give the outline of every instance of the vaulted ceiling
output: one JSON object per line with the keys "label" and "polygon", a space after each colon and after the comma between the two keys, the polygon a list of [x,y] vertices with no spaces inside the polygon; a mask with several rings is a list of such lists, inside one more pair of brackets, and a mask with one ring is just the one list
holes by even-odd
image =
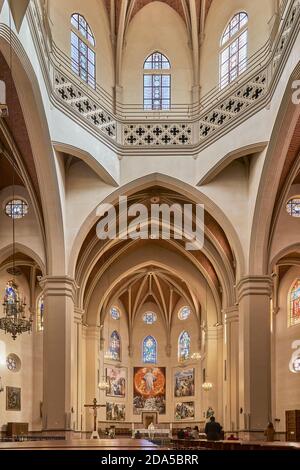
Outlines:
{"label": "vaulted ceiling", "polygon": [[[199,25],[204,22],[212,2],[212,0],[160,0],[161,2],[166,4],[175,10],[182,18],[185,22],[188,28],[190,28],[192,17],[195,11],[196,18]],[[110,18],[113,17],[116,25],[120,25],[122,21],[121,14],[125,12],[124,21],[127,26],[132,19],[143,7],[156,0],[104,0],[107,11]]]}

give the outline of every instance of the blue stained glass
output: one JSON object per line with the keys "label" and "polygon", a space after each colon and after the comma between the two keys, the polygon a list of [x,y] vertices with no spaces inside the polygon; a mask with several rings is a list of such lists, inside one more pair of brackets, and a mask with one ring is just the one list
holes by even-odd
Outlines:
{"label": "blue stained glass", "polygon": [[186,307],[183,307],[179,310],[178,315],[179,319],[182,320],[186,320],[189,316],[191,312],[189,307],[188,306],[184,306]]}
{"label": "blue stained glass", "polygon": [[120,335],[119,335],[117,331],[113,331],[110,338],[110,345],[109,350],[112,355],[112,358],[115,360],[120,361],[121,343]]}
{"label": "blue stained glass", "polygon": [[114,320],[118,320],[120,317],[120,312],[118,308],[116,307],[112,307],[110,311],[111,316]]}
{"label": "blue stained glass", "polygon": [[190,345],[191,341],[189,333],[187,331],[183,331],[180,335],[178,341],[178,360],[181,361],[186,360],[189,358],[190,354]]}
{"label": "blue stained glass", "polygon": [[144,322],[147,324],[153,324],[157,319],[157,317],[155,313],[153,312],[146,312],[143,317]]}
{"label": "blue stained glass", "polygon": [[143,341],[143,363],[156,363],[157,361],[157,343],[154,337],[150,336],[147,336]]}

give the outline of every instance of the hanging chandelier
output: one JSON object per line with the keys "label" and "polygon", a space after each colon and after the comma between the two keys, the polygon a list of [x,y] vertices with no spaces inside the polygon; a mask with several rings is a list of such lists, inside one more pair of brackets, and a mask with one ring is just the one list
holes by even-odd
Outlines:
{"label": "hanging chandelier", "polygon": [[199,352],[195,352],[191,355],[191,359],[196,360],[200,360],[202,356],[201,355]]}
{"label": "hanging chandelier", "polygon": [[32,327],[32,315],[27,319],[25,310],[26,306],[26,301],[25,297],[21,298],[19,294],[18,287],[14,280],[9,280],[6,285],[4,298],[3,303],[3,312],[4,316],[0,320],[0,329],[7,333],[11,334],[14,341],[17,336],[25,332],[30,332]]}
{"label": "hanging chandelier", "polygon": [[109,389],[109,385],[105,378],[106,377],[102,377],[102,379],[100,380],[98,384],[98,388],[102,391],[107,391],[105,390]]}
{"label": "hanging chandelier", "polygon": [[213,388],[213,384],[210,382],[204,382],[202,385],[203,390],[208,392],[209,391]]}

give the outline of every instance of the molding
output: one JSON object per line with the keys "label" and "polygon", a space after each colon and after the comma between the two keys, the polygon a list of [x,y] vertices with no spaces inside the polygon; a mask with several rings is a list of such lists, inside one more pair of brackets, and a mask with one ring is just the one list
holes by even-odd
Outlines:
{"label": "molding", "polygon": [[99,177],[103,182],[114,187],[118,187],[119,185],[118,183],[109,173],[99,162],[95,157],[88,152],[68,144],[52,141],[52,144],[55,150],[59,152],[66,153],[75,157],[81,160],[93,170]]}
{"label": "molding", "polygon": [[74,279],[68,276],[46,276],[41,279],[40,284],[45,296],[63,296],[70,297],[74,302],[75,300],[76,292],[79,287]]}
{"label": "molding", "polygon": [[253,157],[254,155],[263,151],[267,146],[269,142],[259,142],[252,144],[248,145],[228,153],[215,164],[200,180],[197,184],[197,186],[200,186],[208,184],[226,168],[231,163],[237,159],[245,156],[249,156]]}
{"label": "molding", "polygon": [[225,320],[225,324],[226,324],[239,321],[239,314],[238,305],[234,305],[236,306],[229,307],[222,310],[223,315],[224,313]]}
{"label": "molding", "polygon": [[237,291],[238,299],[239,303],[243,297],[247,296],[256,295],[271,296],[273,281],[271,276],[257,276],[252,275],[245,277],[240,280],[237,286]]}

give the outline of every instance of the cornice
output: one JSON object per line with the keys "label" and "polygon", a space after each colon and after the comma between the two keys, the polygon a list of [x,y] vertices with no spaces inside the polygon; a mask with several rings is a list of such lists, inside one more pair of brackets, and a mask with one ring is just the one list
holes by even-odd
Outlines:
{"label": "cornice", "polygon": [[251,275],[246,277],[245,277],[240,280],[237,286],[237,291],[238,301],[240,302],[243,297],[253,295],[257,295],[270,296],[272,291],[273,281],[271,276],[257,276]]}
{"label": "cornice", "polygon": [[45,296],[63,296],[70,297],[74,302],[75,300],[76,292],[79,287],[74,279],[68,276],[44,276],[40,281],[40,285],[43,290]]}

